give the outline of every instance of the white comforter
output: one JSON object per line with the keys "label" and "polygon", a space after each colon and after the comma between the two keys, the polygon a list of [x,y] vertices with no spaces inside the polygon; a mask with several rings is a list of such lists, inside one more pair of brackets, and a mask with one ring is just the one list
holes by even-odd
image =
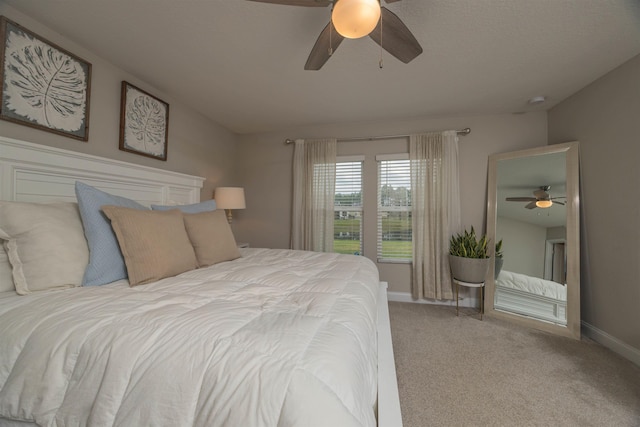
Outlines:
{"label": "white comforter", "polygon": [[42,426],[342,426],[375,426],[376,373],[376,313],[378,273],[373,263],[364,257],[283,250],[244,249],[242,258],[131,289],[124,283],[0,299],[0,417],[36,422]]}
{"label": "white comforter", "polygon": [[538,295],[539,295],[564,301],[566,301],[566,286],[559,283],[522,274],[509,271],[502,270],[499,275],[495,285],[520,290]]}

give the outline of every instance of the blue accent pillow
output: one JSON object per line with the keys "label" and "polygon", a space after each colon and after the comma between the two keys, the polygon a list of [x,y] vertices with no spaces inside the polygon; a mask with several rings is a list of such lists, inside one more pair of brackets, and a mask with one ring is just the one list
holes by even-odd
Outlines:
{"label": "blue accent pillow", "polygon": [[194,204],[184,205],[175,205],[171,206],[157,205],[150,205],[153,210],[167,211],[165,210],[178,209],[184,213],[192,214],[197,213],[207,212],[216,210],[216,203],[214,199]]}
{"label": "blue accent pillow", "polygon": [[132,200],[104,192],[81,182],[76,181],[75,186],[76,196],[85,234],[89,248],[89,262],[82,281],[82,286],[97,286],[128,278],[124,260],[116,237],[113,231],[109,220],[100,208],[106,205],[112,205],[147,210],[144,206]]}

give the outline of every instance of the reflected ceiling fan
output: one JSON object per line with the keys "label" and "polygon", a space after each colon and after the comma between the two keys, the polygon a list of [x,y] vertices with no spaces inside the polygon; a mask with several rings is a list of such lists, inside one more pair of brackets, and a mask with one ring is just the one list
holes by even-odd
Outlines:
{"label": "reflected ceiling fan", "polygon": [[563,196],[557,197],[551,197],[549,191],[551,187],[549,186],[542,186],[537,190],[533,191],[534,197],[507,197],[505,201],[525,202],[529,202],[525,207],[526,209],[543,208],[543,209],[550,208],[554,204],[565,205],[565,202],[558,201],[558,199],[567,199]]}
{"label": "reflected ceiling fan", "polygon": [[[414,36],[399,17],[385,7],[380,5],[380,0],[248,0],[250,1],[283,5],[314,7],[321,7],[332,6],[331,20],[322,31],[315,43],[305,65],[304,70],[319,70],[328,60],[345,38],[359,38],[368,35],[379,45],[389,53],[404,63],[409,63],[424,51]],[[401,0],[385,0],[386,3],[393,3]],[[382,69],[382,59],[379,65]]]}

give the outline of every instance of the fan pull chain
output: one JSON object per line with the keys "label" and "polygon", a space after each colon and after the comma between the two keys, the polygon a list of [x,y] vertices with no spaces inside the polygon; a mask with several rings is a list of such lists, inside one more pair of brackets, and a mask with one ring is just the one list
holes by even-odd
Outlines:
{"label": "fan pull chain", "polygon": [[380,20],[380,53],[379,68],[383,70],[383,47],[382,49],[383,43],[383,18],[381,13]]}

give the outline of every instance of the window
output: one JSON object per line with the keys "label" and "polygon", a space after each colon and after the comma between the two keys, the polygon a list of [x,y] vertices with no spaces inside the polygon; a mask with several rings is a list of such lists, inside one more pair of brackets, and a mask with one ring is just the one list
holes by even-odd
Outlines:
{"label": "window", "polygon": [[334,207],[334,252],[346,254],[362,255],[362,220],[363,208],[362,199],[362,173],[363,157],[338,157],[336,165],[336,177]]}
{"label": "window", "polygon": [[377,156],[378,166],[378,210],[377,243],[377,257],[379,262],[410,262],[412,258],[412,226],[410,170],[408,154],[400,155],[385,155]]}

